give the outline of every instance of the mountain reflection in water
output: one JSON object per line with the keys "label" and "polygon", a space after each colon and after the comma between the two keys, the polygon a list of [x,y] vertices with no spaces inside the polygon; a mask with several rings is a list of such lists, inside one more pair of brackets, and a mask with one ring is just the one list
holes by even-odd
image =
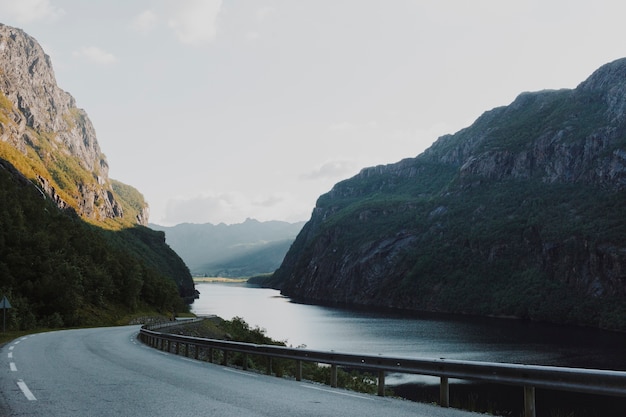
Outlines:
{"label": "mountain reflection in water", "polygon": [[408,315],[303,304],[292,302],[275,290],[253,287],[246,284],[216,283],[199,283],[195,285],[201,296],[192,306],[192,311],[199,316],[215,314],[225,319],[241,317],[253,327],[265,329],[269,337],[284,341],[289,345],[295,347],[304,345],[307,349],[404,357],[438,358],[605,369],[626,370],[626,334],[610,332],[594,329],[529,322],[529,321],[430,314]]}

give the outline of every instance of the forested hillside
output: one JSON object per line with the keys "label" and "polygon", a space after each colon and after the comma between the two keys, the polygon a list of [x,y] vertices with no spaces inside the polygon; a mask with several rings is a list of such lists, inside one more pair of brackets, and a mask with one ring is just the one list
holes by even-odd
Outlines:
{"label": "forested hillside", "polygon": [[108,177],[108,163],[98,144],[93,127],[85,111],[78,108],[72,96],[57,86],[51,62],[37,41],[20,30],[0,24],[0,294],[8,297],[13,308],[9,310],[9,328],[16,329],[103,324],[113,324],[122,318],[142,311],[169,315],[186,310],[196,294],[189,270],[165,242],[164,234],[148,229],[147,204],[138,190]]}
{"label": "forested hillside", "polygon": [[[180,296],[176,284],[169,276],[173,274],[184,276],[185,270],[176,271],[175,267],[184,268],[184,264],[157,259],[151,254],[155,245],[150,246],[150,240],[163,241],[163,233],[152,231],[142,226],[118,231],[107,230],[88,224],[75,214],[59,210],[54,203],[4,160],[0,160],[0,294],[7,296],[13,308],[8,311],[8,327],[15,329],[105,324],[111,324],[125,315],[141,310],[161,312],[165,314],[186,311],[188,307]],[[165,265],[172,265],[167,273],[160,272]],[[155,258],[152,263],[147,258]]]}
{"label": "forested hillside", "polygon": [[387,308],[512,317],[626,330],[626,58],[602,67],[575,89],[521,94],[512,104],[485,112],[473,125],[452,135],[441,137],[424,154],[389,165],[363,169],[358,175],[335,185],[332,190],[318,199],[313,215],[296,239],[280,268],[265,284],[281,289],[283,294],[310,302],[347,304]]}

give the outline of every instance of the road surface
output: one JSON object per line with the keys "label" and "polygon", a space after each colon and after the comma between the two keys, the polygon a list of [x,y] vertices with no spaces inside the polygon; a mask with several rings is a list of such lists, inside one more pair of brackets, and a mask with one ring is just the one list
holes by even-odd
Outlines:
{"label": "road surface", "polygon": [[470,417],[478,414],[391,398],[366,395],[306,382],[300,382],[228,368],[163,352],[147,347],[137,340],[138,326],[70,330],[44,333],[23,337],[4,345],[0,350],[0,416],[88,417],[93,416],[188,416],[243,417],[247,416],[330,417],[398,416],[425,417]]}

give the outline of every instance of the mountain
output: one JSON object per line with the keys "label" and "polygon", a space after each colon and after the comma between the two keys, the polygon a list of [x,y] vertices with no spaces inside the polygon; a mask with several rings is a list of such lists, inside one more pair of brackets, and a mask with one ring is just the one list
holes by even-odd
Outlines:
{"label": "mountain", "polygon": [[140,192],[131,186],[109,178],[107,161],[98,144],[94,128],[85,111],[77,107],[74,98],[57,86],[51,61],[36,40],[19,29],[0,24],[0,291],[8,296],[13,307],[10,319],[15,328],[112,323],[113,318],[142,309],[154,309],[167,313],[189,309],[183,301],[190,301],[196,294],[189,270],[165,242],[164,233],[148,229],[148,206]]}
{"label": "mountain", "polygon": [[452,135],[443,136],[422,154],[393,164],[367,168],[352,178],[336,184],[328,193],[320,196],[311,217],[297,237],[278,270],[263,284],[280,289],[286,296],[314,303],[336,303],[397,309],[512,317],[626,330],[626,58],[602,66],[576,88],[520,94],[510,105],[487,111],[470,126]]}
{"label": "mountain", "polygon": [[200,276],[245,277],[273,272],[278,268],[291,244],[305,222],[290,223],[281,221],[270,221],[262,222],[252,219],[246,219],[244,223],[228,225],[222,223],[215,225],[209,223],[203,224],[195,224],[185,223],[170,227],[149,224],[152,229],[165,232],[167,242],[176,251],[189,267],[192,273]]}

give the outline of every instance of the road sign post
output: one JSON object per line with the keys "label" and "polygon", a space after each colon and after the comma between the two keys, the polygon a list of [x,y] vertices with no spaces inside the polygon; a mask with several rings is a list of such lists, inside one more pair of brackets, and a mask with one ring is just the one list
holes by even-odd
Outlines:
{"label": "road sign post", "polygon": [[12,308],[6,296],[3,296],[2,300],[0,302],[0,306],[3,310],[3,333],[5,332],[6,328],[6,310]]}

